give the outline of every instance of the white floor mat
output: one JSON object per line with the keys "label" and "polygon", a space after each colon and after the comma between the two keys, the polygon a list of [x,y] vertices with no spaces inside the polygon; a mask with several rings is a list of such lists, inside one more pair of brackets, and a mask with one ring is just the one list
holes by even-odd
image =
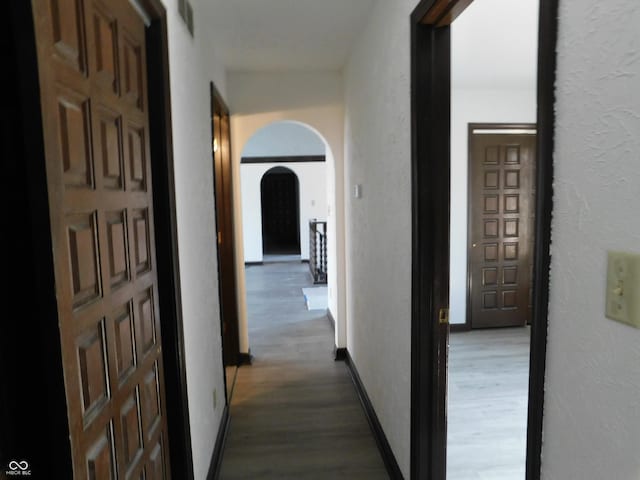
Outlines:
{"label": "white floor mat", "polygon": [[316,287],[302,288],[302,290],[308,310],[325,310],[328,308],[327,289],[326,285],[321,287]]}

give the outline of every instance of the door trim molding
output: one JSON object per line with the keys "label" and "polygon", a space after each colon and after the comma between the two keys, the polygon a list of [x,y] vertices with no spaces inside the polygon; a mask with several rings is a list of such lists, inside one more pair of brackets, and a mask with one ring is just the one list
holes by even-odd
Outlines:
{"label": "door trim molding", "polygon": [[273,163],[297,163],[320,162],[326,162],[326,155],[303,155],[301,156],[245,156],[241,158],[241,164],[250,164]]}
{"label": "door trim molding", "polygon": [[151,23],[146,29],[148,94],[149,98],[149,119],[153,185],[153,197],[158,281],[165,387],[169,456],[172,477],[194,479],[194,472],[189,412],[181,294],[180,268],[179,263],[172,132],[167,13],[160,0],[138,0],[139,4],[150,17]]}
{"label": "door trim molding", "polygon": [[541,476],[541,461],[543,434],[544,392],[548,322],[551,230],[553,203],[555,109],[555,90],[557,55],[556,51],[558,24],[558,0],[540,0],[538,40],[537,95],[536,187],[535,228],[533,290],[533,303],[530,360],[529,393],[527,439],[526,480],[539,480]]}
{"label": "door trim molding", "polygon": [[446,354],[448,331],[448,324],[440,324],[438,320],[439,309],[448,307],[449,287],[449,213],[450,179],[449,163],[450,151],[450,30],[448,26],[438,28],[423,23],[423,19],[431,7],[437,3],[433,0],[422,0],[411,15],[411,87],[412,253],[411,388],[410,474],[412,479],[443,480],[446,474],[446,369],[438,368],[441,356]]}
{"label": "door trim molding", "polygon": [[[435,266],[437,259],[448,258],[449,169],[450,113],[450,44],[447,26],[424,25],[423,20],[428,12],[439,0],[422,0],[411,15],[412,195],[412,266],[411,479],[428,478],[443,480],[446,476],[446,432],[438,428],[446,413],[438,403],[438,379],[441,375],[436,352],[439,339],[449,333],[438,331],[434,308],[448,284],[448,262],[440,272]],[[551,215],[552,211],[555,83],[558,0],[540,0],[538,52],[536,174],[536,209],[535,228],[533,322],[531,334],[526,473],[526,480],[540,479],[545,367],[548,315]],[[438,188],[435,179],[447,186]]]}
{"label": "door trim molding", "polygon": [[[502,131],[502,134],[509,134],[520,135],[522,131],[529,130],[537,130],[537,125],[534,123],[468,123],[467,128],[467,163],[468,167],[467,190],[468,195],[467,204],[467,257],[466,300],[465,323],[455,325],[459,328],[455,330],[467,331],[473,329],[471,320],[472,314],[472,285],[471,254],[472,232],[470,227],[472,218],[471,201],[472,203],[471,194],[473,179],[470,174],[471,170],[470,166],[471,162],[471,140],[475,130]],[[532,231],[532,242],[535,242],[535,227]]]}

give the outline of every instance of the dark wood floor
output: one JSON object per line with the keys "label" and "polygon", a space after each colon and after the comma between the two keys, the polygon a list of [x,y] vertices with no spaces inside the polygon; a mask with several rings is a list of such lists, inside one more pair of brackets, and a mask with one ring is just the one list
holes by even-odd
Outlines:
{"label": "dark wood floor", "polygon": [[224,480],[243,479],[389,479],[345,364],[333,361],[333,331],[324,312],[306,310],[301,288],[312,285],[307,266],[299,261],[283,262],[283,256],[273,263],[265,256],[265,265],[247,267],[246,274],[248,316],[251,351],[254,356],[253,365],[238,368],[231,404],[231,426],[224,453],[220,478]]}

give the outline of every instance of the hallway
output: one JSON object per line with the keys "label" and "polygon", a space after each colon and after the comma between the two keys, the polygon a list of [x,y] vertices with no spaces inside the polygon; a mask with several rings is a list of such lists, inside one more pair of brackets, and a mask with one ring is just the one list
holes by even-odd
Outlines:
{"label": "hallway", "polygon": [[299,257],[265,257],[265,265],[246,267],[247,303],[253,364],[238,369],[231,404],[231,425],[224,452],[220,478],[224,480],[241,479],[304,479],[384,479],[388,476],[345,364],[332,360],[333,336],[330,322],[323,311],[307,311],[301,289],[312,285],[307,265],[300,263]]}

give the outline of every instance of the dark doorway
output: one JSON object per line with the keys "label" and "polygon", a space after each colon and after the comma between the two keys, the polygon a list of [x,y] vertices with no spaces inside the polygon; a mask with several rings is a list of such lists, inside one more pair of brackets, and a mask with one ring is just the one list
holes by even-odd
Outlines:
{"label": "dark doorway", "polygon": [[535,150],[536,134],[535,125],[469,124],[469,236],[468,247],[469,297],[468,318],[472,328],[523,326],[530,322],[531,312],[532,266],[534,240],[533,227],[535,200]]}
{"label": "dark doorway", "polygon": [[261,201],[263,250],[263,254],[300,254],[300,230],[299,207],[299,183],[296,174],[288,168],[282,167],[274,167],[265,173],[261,182]]}

